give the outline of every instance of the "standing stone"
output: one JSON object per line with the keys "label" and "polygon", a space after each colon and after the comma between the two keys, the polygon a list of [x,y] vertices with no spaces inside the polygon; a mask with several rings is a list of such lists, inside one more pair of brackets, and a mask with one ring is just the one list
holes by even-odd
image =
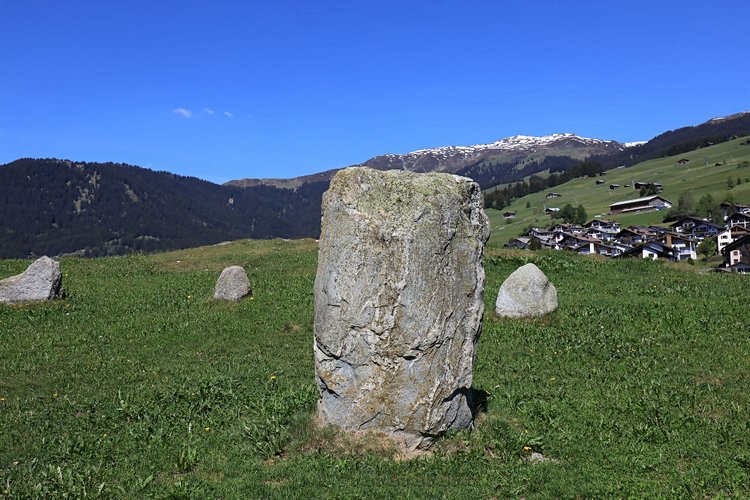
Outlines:
{"label": "standing stone", "polygon": [[484,275],[481,256],[490,232],[479,186],[467,178],[441,173],[417,174],[405,171],[380,171],[367,168],[350,168],[337,172],[323,198],[322,225],[315,289],[315,366],[319,393],[318,414],[320,423],[352,430],[374,430],[388,433],[411,449],[427,449],[435,438],[450,429],[468,428],[473,422],[471,391],[473,363],[482,320]]}
{"label": "standing stone", "polygon": [[59,263],[46,256],[44,256],[33,262],[23,273],[0,280],[0,303],[12,303],[50,300],[63,296],[62,279]]}
{"label": "standing stone", "polygon": [[215,288],[214,298],[219,300],[238,301],[251,294],[251,289],[249,279],[243,267],[234,265],[225,268],[222,272],[216,283]]}
{"label": "standing stone", "polygon": [[557,309],[558,305],[556,288],[549,281],[545,274],[532,262],[517,269],[504,281],[499,290],[497,298],[495,311],[498,316],[515,318],[524,317],[533,317],[542,316]]}

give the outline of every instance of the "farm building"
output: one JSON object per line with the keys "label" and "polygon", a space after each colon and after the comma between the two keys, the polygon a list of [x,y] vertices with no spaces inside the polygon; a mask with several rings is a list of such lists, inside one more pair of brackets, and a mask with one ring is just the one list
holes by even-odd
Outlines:
{"label": "farm building", "polygon": [[610,207],[610,213],[613,215],[623,213],[628,213],[655,210],[659,210],[672,207],[672,203],[668,200],[658,195],[628,200],[611,204]]}

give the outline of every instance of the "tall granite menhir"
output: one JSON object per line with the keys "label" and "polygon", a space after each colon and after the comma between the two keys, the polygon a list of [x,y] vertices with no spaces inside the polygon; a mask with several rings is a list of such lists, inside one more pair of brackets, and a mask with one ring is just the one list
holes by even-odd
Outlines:
{"label": "tall granite menhir", "polygon": [[419,174],[403,171],[385,171],[356,167],[337,172],[323,198],[322,230],[315,288],[315,367],[320,395],[318,412],[320,423],[352,430],[374,430],[388,433],[411,449],[424,449],[449,429],[467,428],[473,422],[471,387],[475,347],[480,334],[483,305],[484,273],[481,254],[490,232],[479,186],[467,178],[441,173]]}

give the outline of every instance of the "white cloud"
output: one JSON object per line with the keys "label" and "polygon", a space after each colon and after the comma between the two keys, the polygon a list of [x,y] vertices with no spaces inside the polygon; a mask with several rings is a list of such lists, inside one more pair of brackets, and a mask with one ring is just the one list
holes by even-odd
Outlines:
{"label": "white cloud", "polygon": [[229,118],[232,118],[234,116],[233,113],[226,111],[224,111],[224,115]]}
{"label": "white cloud", "polygon": [[215,110],[211,109],[212,108],[204,107],[202,111],[207,114],[211,115],[215,114]]}
{"label": "white cloud", "polygon": [[174,113],[183,117],[184,118],[191,118],[192,114],[192,111],[188,109],[184,108],[177,108],[173,110],[173,114]]}

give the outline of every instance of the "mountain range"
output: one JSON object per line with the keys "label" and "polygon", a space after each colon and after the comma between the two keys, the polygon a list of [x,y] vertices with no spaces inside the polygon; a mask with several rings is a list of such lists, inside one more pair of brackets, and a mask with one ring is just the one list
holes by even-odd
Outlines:
{"label": "mountain range", "polygon": [[[116,163],[91,163],[66,160],[24,158],[0,166],[0,258],[25,257],[44,254],[55,255],[73,253],[88,256],[119,254],[131,251],[152,251],[191,247],[240,238],[317,237],[320,230],[320,206],[322,195],[337,169],[292,179],[242,179],[219,185],[198,179]],[[750,135],[750,113],[739,114],[710,120],[702,124],[666,132],[644,143],[628,144],[567,134],[556,134],[543,137],[517,136],[472,146],[452,146],[421,150],[405,154],[386,154],[374,157],[358,165],[381,169],[403,169],[420,172],[449,172],[474,178],[484,189],[522,179],[542,171],[562,171],[586,161],[599,163],[602,169],[633,164],[656,157],[679,154],[735,137]]]}

